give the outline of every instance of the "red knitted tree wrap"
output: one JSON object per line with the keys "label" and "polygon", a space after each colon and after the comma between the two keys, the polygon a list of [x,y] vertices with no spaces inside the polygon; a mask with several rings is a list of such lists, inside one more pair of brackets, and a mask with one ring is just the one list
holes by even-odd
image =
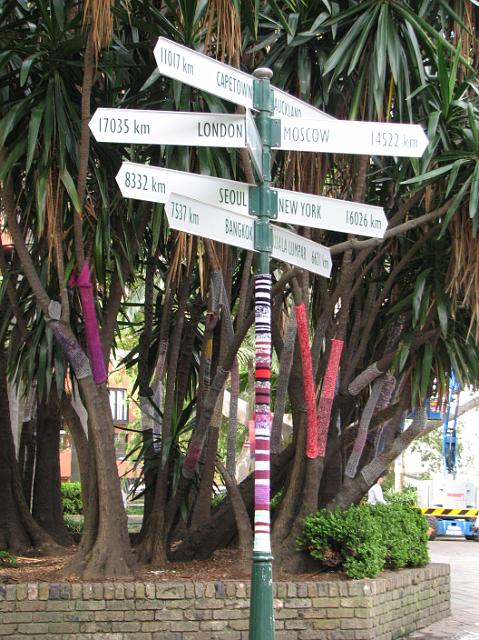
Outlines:
{"label": "red knitted tree wrap", "polygon": [[306,457],[313,459],[318,456],[318,423],[316,409],[315,392],[312,367],[311,352],[309,340],[309,335],[305,304],[295,305],[295,311],[297,323],[297,332],[301,353],[303,376],[303,381],[307,418],[306,445]]}
{"label": "red knitted tree wrap", "polygon": [[331,349],[328,363],[324,378],[323,383],[318,412],[318,452],[319,456],[324,457],[326,449],[326,445],[331,413],[340,361],[344,341],[336,339],[331,339]]}

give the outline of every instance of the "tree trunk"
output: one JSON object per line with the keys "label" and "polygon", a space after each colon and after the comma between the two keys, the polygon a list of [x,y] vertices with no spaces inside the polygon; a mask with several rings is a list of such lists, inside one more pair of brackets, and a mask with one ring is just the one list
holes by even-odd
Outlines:
{"label": "tree trunk", "polygon": [[32,491],[34,474],[36,450],[36,441],[37,417],[32,415],[31,419],[22,423],[18,460],[26,504],[30,507],[32,500]]}
{"label": "tree trunk", "polygon": [[36,554],[47,554],[62,553],[61,549],[48,534],[35,521],[30,513],[25,500],[17,461],[15,455],[14,445],[9,416],[9,409],[6,378],[5,354],[3,348],[0,348],[0,502],[2,506],[0,510],[0,549],[6,550],[14,554],[21,554],[33,549]]}
{"label": "tree trunk", "polygon": [[94,448],[95,458],[102,463],[96,465],[98,484],[98,529],[91,548],[84,544],[66,569],[65,573],[76,573],[86,580],[101,579],[108,577],[131,577],[137,572],[137,566],[129,544],[127,520],[123,504],[116,462],[113,435],[113,430],[107,390],[105,386],[96,386],[90,376],[80,379],[78,382],[83,401],[87,410],[91,426],[90,435]]}
{"label": "tree trunk", "polygon": [[[228,546],[236,535],[235,516],[229,497],[225,499],[208,520],[202,523],[198,529],[189,531],[183,540],[170,555],[172,560],[180,560],[203,559],[209,558],[216,549]],[[277,456],[271,456],[271,491],[273,495],[283,487],[295,449],[290,445]],[[238,488],[251,518],[253,511],[254,483],[254,477],[252,473],[241,484]]]}
{"label": "tree trunk", "polygon": [[80,418],[73,406],[70,397],[63,393],[61,404],[61,412],[65,423],[72,437],[78,460],[83,505],[85,510],[88,504],[90,485],[94,484],[90,475],[91,466],[89,462],[89,443]]}
{"label": "tree trunk", "polygon": [[222,419],[223,391],[218,396],[217,402],[208,433],[203,467],[202,471],[200,484],[193,510],[191,521],[191,528],[196,529],[200,524],[211,516],[211,506],[212,490],[216,463],[218,443],[219,431]]}
{"label": "tree trunk", "polygon": [[51,390],[48,400],[40,402],[38,410],[37,431],[37,457],[35,471],[32,513],[39,524],[60,544],[66,545],[73,542],[64,523],[60,475],[60,433],[61,423],[60,404],[55,390]]}

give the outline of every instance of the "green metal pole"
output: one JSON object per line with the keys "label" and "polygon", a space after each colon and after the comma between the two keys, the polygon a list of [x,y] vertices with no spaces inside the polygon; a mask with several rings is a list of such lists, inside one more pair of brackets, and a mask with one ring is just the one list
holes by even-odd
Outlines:
{"label": "green metal pole", "polygon": [[[273,237],[270,219],[277,216],[277,199],[271,188],[271,158],[273,95],[270,83],[272,70],[264,68],[260,68],[255,71],[254,98],[255,107],[258,111],[255,120],[263,144],[262,159],[262,174],[258,186],[250,190],[251,211],[256,217],[254,224],[255,249],[259,252],[256,263],[257,287],[255,296],[256,314],[256,391],[255,428],[256,432],[255,487],[255,534],[252,564],[249,634],[249,640],[274,640],[275,633],[274,626],[272,559],[270,534],[269,493],[269,434],[265,437],[264,430],[271,426],[270,401],[269,397],[271,345],[269,345],[269,356],[265,352],[265,342],[258,348],[258,326],[262,326],[262,331],[271,336],[271,280],[269,274],[269,262],[273,244]],[[259,456],[258,437],[259,429],[257,421],[261,421],[263,432],[261,454]],[[264,365],[258,365],[258,352],[262,350]],[[259,367],[264,377],[264,381],[257,377]],[[269,318],[269,327],[264,328],[265,318]],[[258,318],[258,308],[263,316],[259,322]],[[258,285],[263,299],[259,299]],[[258,401],[258,394],[264,396]],[[264,303],[264,295],[269,299]],[[269,312],[264,310],[269,304]]]}

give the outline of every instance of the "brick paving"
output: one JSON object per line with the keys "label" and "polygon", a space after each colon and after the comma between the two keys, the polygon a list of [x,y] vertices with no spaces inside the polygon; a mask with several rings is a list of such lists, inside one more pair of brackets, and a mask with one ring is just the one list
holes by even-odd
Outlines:
{"label": "brick paving", "polygon": [[479,640],[479,599],[478,594],[479,562],[479,543],[472,541],[440,539],[430,543],[431,562],[449,563],[451,567],[451,616],[433,624],[419,631],[407,636],[408,640]]}

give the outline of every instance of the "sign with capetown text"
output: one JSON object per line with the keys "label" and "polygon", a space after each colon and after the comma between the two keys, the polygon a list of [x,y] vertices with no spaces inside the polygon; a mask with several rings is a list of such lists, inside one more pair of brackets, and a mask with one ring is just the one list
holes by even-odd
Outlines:
{"label": "sign with capetown text", "polygon": [[[176,193],[171,193],[165,207],[167,218],[171,228],[241,248],[254,251],[254,218],[249,216],[224,210]],[[272,257],[305,269],[329,278],[332,264],[329,249],[319,244],[272,224],[273,236],[273,248],[271,253]]]}
{"label": "sign with capetown text", "polygon": [[[116,179],[123,196],[134,199],[160,203],[166,203],[171,192],[190,196],[219,208],[245,215],[249,214],[250,185],[243,182],[185,172],[131,162],[123,162]],[[387,228],[387,220],[382,207],[280,189],[277,189],[278,197],[278,213],[277,222],[293,225],[305,226],[371,237],[382,238]]]}
{"label": "sign with capetown text", "polygon": [[[203,54],[165,38],[159,37],[154,53],[158,68],[161,74],[250,109],[254,109],[253,94],[253,76]],[[273,87],[274,117],[281,117],[300,118],[305,117],[321,119],[333,119],[332,117],[309,104],[288,94],[283,91]]]}

